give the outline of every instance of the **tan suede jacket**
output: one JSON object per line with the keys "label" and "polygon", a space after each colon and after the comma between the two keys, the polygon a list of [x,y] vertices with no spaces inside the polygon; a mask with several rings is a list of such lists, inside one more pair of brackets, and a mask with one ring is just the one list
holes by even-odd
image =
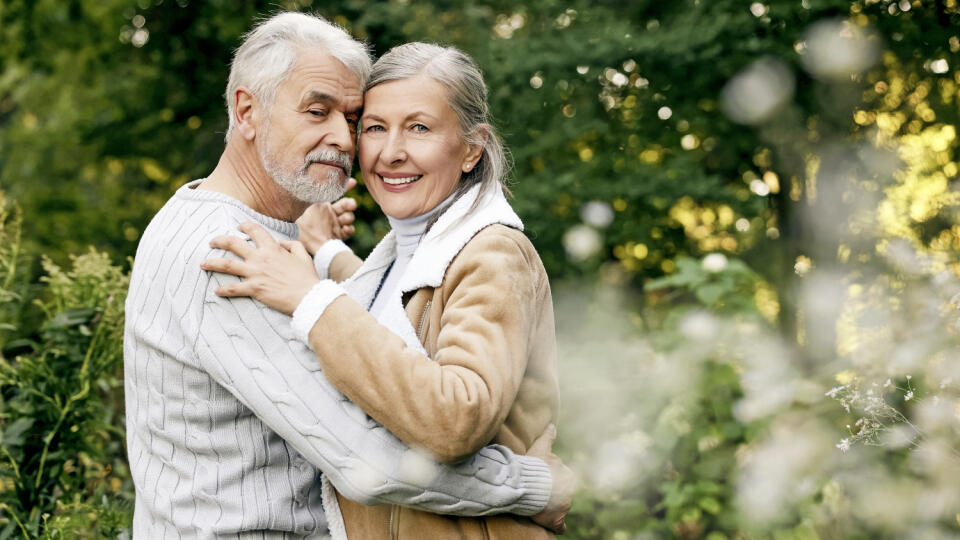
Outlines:
{"label": "tan suede jacket", "polygon": [[[309,337],[329,380],[357,405],[410,446],[421,448],[442,462],[457,462],[490,443],[500,443],[522,455],[556,418],[558,405],[554,319],[548,277],[532,244],[521,231],[501,224],[491,224],[476,232],[447,264],[439,286],[418,288],[403,295],[403,309],[424,351],[416,350],[370,315],[362,305],[345,296],[333,301],[315,325]],[[337,495],[349,540],[408,539],[546,539],[554,536],[525,517],[507,515],[473,518],[433,514],[398,506],[366,506]],[[334,259],[328,272],[334,280],[355,274],[361,260],[345,252]],[[408,268],[415,268],[416,254]]]}

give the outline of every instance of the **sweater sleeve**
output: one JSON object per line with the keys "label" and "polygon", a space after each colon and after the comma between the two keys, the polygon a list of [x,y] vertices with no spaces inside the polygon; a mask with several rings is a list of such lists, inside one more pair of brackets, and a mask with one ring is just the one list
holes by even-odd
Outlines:
{"label": "sweater sleeve", "polygon": [[[533,515],[545,508],[553,483],[544,461],[514,454],[503,446],[488,446],[470,459],[455,466],[436,463],[421,452],[409,448],[340,393],[327,381],[312,352],[293,337],[288,317],[247,298],[224,299],[212,292],[219,286],[238,278],[221,274],[210,274],[195,346],[198,361],[208,373],[274,431],[323,472],[343,495],[367,505],[390,503],[405,505],[431,512],[464,515],[486,515],[498,513]],[[218,252],[210,256],[228,256]]]}
{"label": "sweater sleeve", "polygon": [[537,321],[540,284],[523,249],[510,235],[481,233],[471,239],[447,270],[442,287],[445,298],[433,360],[408,346],[349,297],[341,296],[332,302],[311,330],[310,340],[330,381],[364,410],[407,443],[425,449],[442,461],[454,462],[470,455],[493,439],[508,415],[525,373],[530,338]]}

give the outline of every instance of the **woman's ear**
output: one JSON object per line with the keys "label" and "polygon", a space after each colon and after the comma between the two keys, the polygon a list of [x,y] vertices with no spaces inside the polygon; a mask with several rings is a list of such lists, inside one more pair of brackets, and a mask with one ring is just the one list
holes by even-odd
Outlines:
{"label": "woman's ear", "polygon": [[476,165],[482,156],[486,143],[490,135],[490,131],[489,127],[485,125],[481,125],[476,128],[473,135],[476,143],[468,146],[468,150],[462,162],[462,171],[466,173],[470,172]]}
{"label": "woman's ear", "polygon": [[241,87],[236,90],[233,97],[234,101],[234,118],[237,131],[245,140],[251,141],[255,138],[259,120],[258,109],[256,99],[246,88]]}

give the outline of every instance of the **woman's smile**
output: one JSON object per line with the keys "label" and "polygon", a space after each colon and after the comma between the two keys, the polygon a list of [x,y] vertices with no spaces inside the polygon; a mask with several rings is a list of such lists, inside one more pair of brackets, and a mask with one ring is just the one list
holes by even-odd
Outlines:
{"label": "woman's smile", "polygon": [[399,187],[411,184],[417,181],[424,176],[421,174],[416,174],[401,172],[397,173],[377,172],[377,176],[387,185],[393,187]]}

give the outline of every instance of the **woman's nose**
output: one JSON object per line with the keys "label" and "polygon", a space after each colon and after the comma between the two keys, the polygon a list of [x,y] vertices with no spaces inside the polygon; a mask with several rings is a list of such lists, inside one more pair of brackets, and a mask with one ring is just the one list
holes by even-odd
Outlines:
{"label": "woman's nose", "polygon": [[389,136],[386,147],[384,150],[384,155],[385,161],[392,163],[401,162],[406,159],[405,142],[401,134],[393,134]]}

